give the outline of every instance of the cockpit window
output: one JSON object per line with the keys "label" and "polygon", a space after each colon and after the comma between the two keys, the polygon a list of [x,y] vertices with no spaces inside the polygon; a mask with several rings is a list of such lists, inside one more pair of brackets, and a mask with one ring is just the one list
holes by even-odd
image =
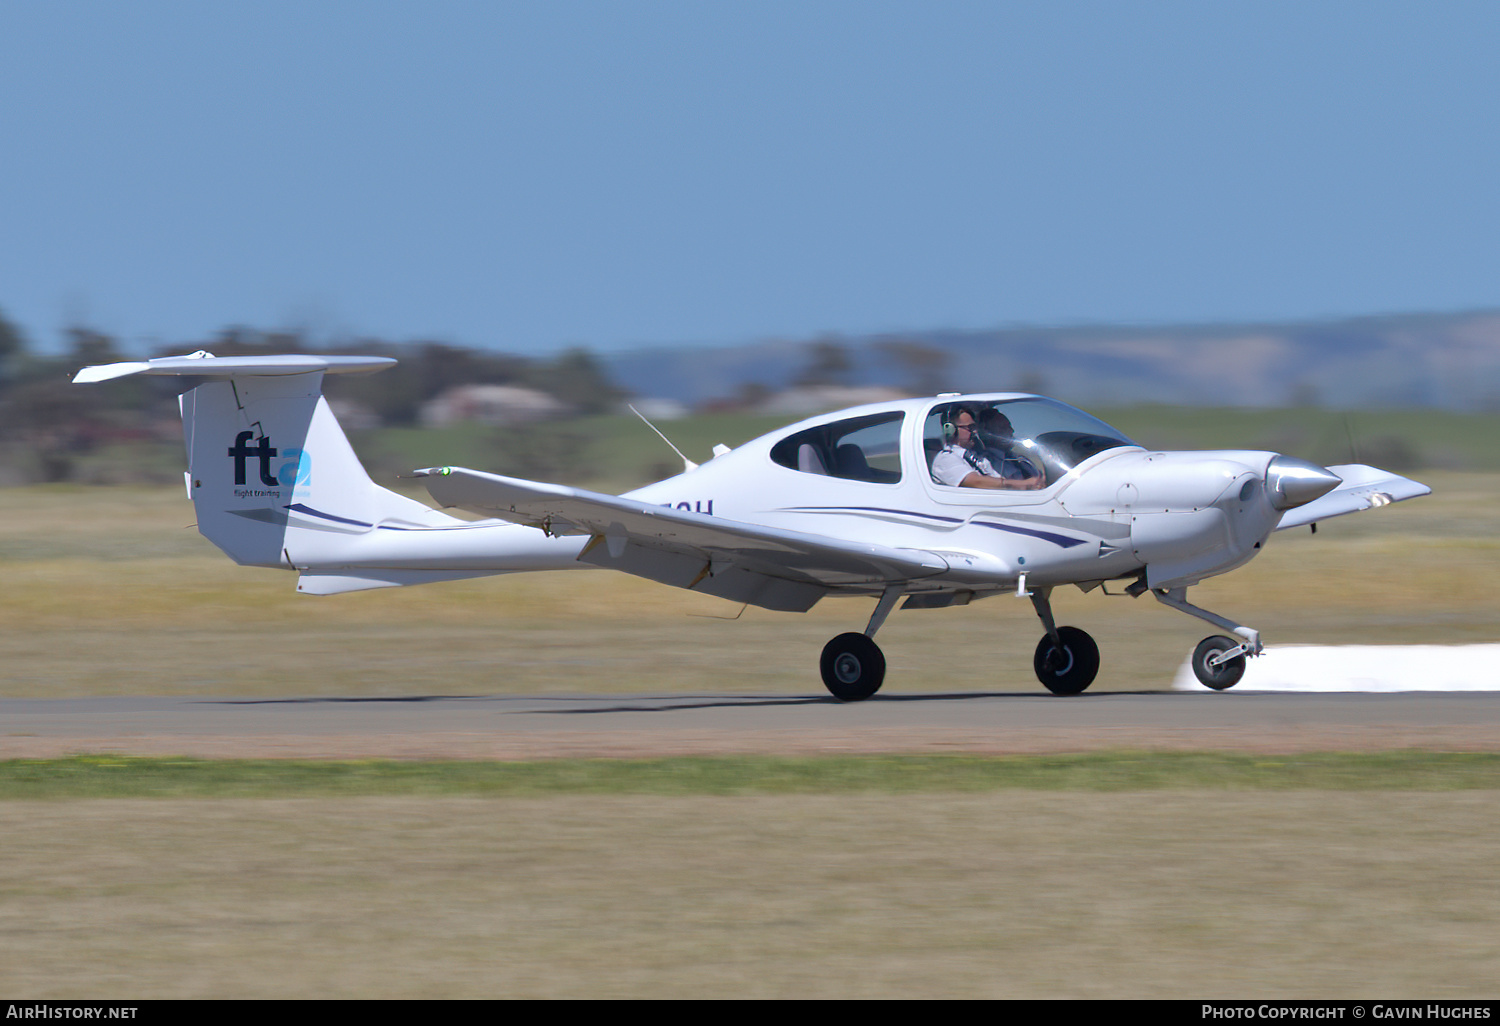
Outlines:
{"label": "cockpit window", "polygon": [[[929,469],[938,453],[955,440],[956,433],[951,428],[961,409],[968,411],[977,424],[975,455],[985,457],[997,475],[1018,478],[1040,473],[1048,486],[1086,459],[1110,448],[1136,445],[1119,431],[1080,410],[1045,397],[990,402],[962,402],[937,406],[928,415],[924,429],[924,446]],[[935,474],[933,480],[944,483]]]}
{"label": "cockpit window", "polygon": [[878,483],[896,483],[901,480],[900,435],[904,414],[898,411],[840,421],[799,432],[780,441],[770,450],[773,461],[781,466],[807,473]]}

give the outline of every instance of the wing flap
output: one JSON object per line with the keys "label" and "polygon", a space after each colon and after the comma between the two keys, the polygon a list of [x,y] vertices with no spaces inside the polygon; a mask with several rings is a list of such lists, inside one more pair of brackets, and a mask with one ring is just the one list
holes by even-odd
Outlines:
{"label": "wing flap", "polygon": [[720,554],[676,549],[627,540],[624,545],[610,543],[604,536],[598,535],[579,555],[578,560],[603,568],[616,570],[677,587],[778,611],[805,612],[830,591],[830,587],[812,578],[797,580],[729,563]]}
{"label": "wing flap", "polygon": [[1420,483],[1376,468],[1363,465],[1339,465],[1326,468],[1343,479],[1341,485],[1318,499],[1287,511],[1276,529],[1280,530],[1312,524],[1319,521],[1429,494],[1432,489]]}
{"label": "wing flap", "polygon": [[535,527],[552,534],[588,534],[594,537],[579,556],[580,561],[771,609],[805,610],[831,589],[867,591],[890,582],[933,576],[948,570],[948,563],[934,552],[902,549],[777,529],[565,486],[528,481],[459,468],[418,471],[437,503]]}

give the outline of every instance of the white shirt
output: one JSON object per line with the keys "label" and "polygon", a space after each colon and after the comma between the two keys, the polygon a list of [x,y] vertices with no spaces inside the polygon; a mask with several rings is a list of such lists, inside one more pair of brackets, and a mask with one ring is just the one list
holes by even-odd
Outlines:
{"label": "white shirt", "polygon": [[960,486],[969,473],[979,473],[985,476],[1013,480],[1028,478],[1041,474],[1030,461],[1021,457],[1007,456],[1002,461],[1002,466],[1007,472],[1002,473],[985,454],[971,451],[951,442],[933,458],[932,471],[934,478],[945,485]]}
{"label": "white shirt", "polygon": [[950,443],[935,456],[932,465],[932,474],[939,483],[952,486],[960,486],[968,474],[976,472],[989,477],[1000,477],[988,459],[982,455],[970,451],[954,443]]}

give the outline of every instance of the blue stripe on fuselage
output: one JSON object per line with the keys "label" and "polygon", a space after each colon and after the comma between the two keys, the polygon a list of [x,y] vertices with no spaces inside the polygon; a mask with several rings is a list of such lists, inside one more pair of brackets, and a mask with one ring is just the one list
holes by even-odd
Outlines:
{"label": "blue stripe on fuselage", "polygon": [[[908,510],[889,508],[860,506],[856,507],[800,507],[786,508],[785,512],[836,513],[886,513],[949,524],[963,524],[963,519]],[[975,519],[970,521],[975,525],[1036,538],[1050,542],[1065,549],[1084,544],[1084,540],[1047,531]]]}

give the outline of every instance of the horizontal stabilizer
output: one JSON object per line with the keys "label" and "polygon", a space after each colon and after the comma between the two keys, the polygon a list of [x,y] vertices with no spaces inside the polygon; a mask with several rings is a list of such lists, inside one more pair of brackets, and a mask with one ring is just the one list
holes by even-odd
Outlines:
{"label": "horizontal stabilizer", "polygon": [[202,351],[189,355],[85,367],[75,375],[74,383],[94,383],[137,374],[153,375],[232,377],[261,376],[283,376],[315,372],[332,373],[367,373],[386,369],[398,362],[391,358],[359,356],[326,356],[294,355],[218,357]]}
{"label": "horizontal stabilizer", "polygon": [[1309,525],[1319,521],[1429,494],[1432,489],[1420,483],[1376,468],[1363,465],[1339,465],[1326,468],[1343,480],[1341,485],[1319,498],[1286,511],[1276,530]]}

